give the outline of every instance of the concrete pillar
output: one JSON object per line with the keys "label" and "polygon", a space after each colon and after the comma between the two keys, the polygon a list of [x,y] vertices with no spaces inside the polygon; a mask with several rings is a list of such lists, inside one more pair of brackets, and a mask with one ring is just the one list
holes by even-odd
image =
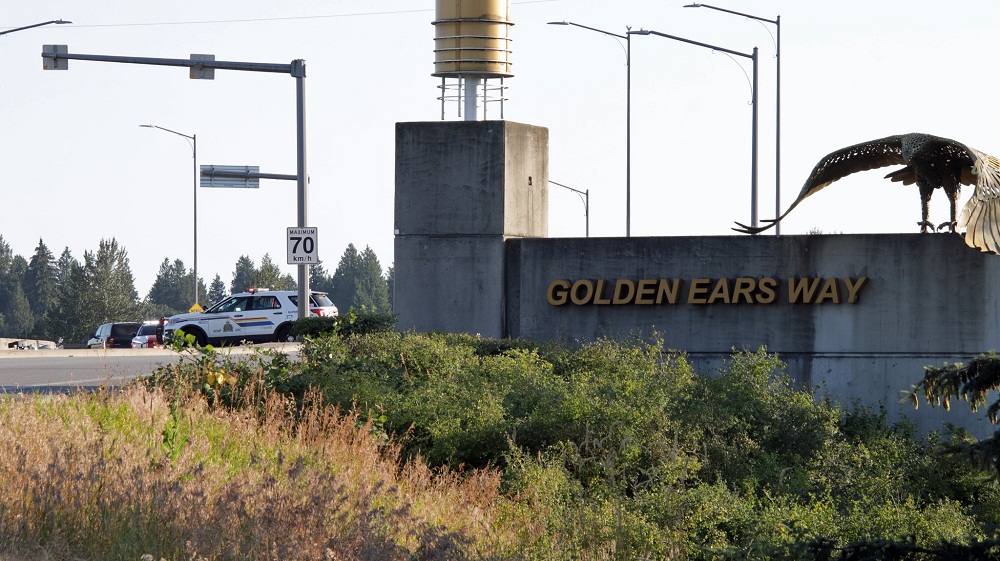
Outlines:
{"label": "concrete pillar", "polygon": [[548,236],[548,129],[509,121],[444,122],[396,123],[394,309],[400,330],[464,332],[498,339],[505,334],[504,239]]}

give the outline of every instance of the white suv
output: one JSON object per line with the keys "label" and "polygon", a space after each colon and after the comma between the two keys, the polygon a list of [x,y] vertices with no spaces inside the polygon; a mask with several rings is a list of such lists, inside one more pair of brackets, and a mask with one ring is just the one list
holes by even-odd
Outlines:
{"label": "white suv", "polygon": [[[163,340],[168,341],[174,332],[192,334],[199,345],[239,344],[244,341],[259,342],[292,341],[291,322],[298,318],[297,291],[265,291],[252,289],[248,292],[235,294],[217,303],[204,312],[187,313],[171,316],[164,323]],[[338,310],[326,293],[312,291],[310,297],[310,316],[338,316]]]}

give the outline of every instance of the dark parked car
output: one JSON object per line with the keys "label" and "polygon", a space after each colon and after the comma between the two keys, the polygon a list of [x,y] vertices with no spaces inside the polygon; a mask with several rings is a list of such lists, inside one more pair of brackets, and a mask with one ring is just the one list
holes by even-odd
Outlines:
{"label": "dark parked car", "polygon": [[100,325],[87,343],[87,348],[131,348],[133,338],[139,330],[141,323],[137,322],[115,322]]}

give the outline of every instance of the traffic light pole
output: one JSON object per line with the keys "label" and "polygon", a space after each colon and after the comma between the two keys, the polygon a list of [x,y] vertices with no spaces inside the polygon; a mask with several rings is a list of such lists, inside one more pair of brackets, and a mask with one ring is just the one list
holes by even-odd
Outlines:
{"label": "traffic light pole", "polygon": [[[214,69],[288,74],[296,79],[297,157],[297,226],[302,228],[307,226],[308,216],[307,210],[308,188],[305,147],[305,88],[304,81],[306,74],[305,60],[296,59],[289,64],[273,64],[214,60],[214,55],[202,55],[192,54],[190,59],[172,59],[99,55],[69,53],[67,45],[43,45],[43,69],[67,70],[69,60],[80,60],[117,63],[189,67],[191,79],[214,79]],[[298,264],[298,314],[301,319],[309,316],[309,264]]]}

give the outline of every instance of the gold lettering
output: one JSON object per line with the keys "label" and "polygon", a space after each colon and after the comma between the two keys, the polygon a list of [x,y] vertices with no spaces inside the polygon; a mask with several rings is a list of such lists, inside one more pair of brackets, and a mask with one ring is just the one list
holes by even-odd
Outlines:
{"label": "gold lettering", "polygon": [[[585,305],[591,303],[594,296],[595,290],[593,282],[584,279],[576,281],[571,288],[570,297],[572,302],[577,305]],[[585,290],[584,295],[580,297],[580,287]]]}
{"label": "gold lettering", "polygon": [[670,280],[666,279],[660,279],[658,285],[656,299],[656,304],[662,304],[665,298],[668,304],[676,304],[681,283],[680,279],[674,279]]}
{"label": "gold lettering", "polygon": [[606,292],[607,281],[602,279],[597,282],[595,293],[595,296],[593,302],[596,305],[606,305],[611,304],[611,299],[603,296]]}
{"label": "gold lettering", "polygon": [[735,285],[733,290],[732,301],[734,303],[739,303],[741,294],[747,303],[753,303],[751,293],[756,287],[756,283],[755,279],[743,277],[736,279]]}
{"label": "gold lettering", "polygon": [[613,304],[619,305],[632,303],[636,293],[636,282],[626,279],[619,279],[616,283],[615,287]]}
{"label": "gold lettering", "polygon": [[568,301],[568,290],[571,285],[568,280],[554,280],[549,286],[547,292],[547,299],[549,303],[554,306],[558,306],[566,304]]}
{"label": "gold lettering", "polygon": [[856,280],[849,278],[845,278],[843,279],[848,291],[848,303],[852,304],[857,302],[860,290],[869,278],[867,277],[861,277]]}
{"label": "gold lettering", "polygon": [[840,299],[839,288],[835,278],[826,279],[826,280],[821,291],[816,300],[815,303],[821,303],[825,300],[830,300],[835,304],[840,304]]}
{"label": "gold lettering", "polygon": [[[564,279],[553,280],[547,287],[546,298],[550,305],[561,306],[571,302],[576,305],[628,305],[679,304],[684,279],[619,279],[614,281],[602,279],[596,280],[579,279],[575,281]],[[687,304],[713,304],[717,303],[736,304],[772,304],[777,302],[780,289],[780,281],[769,276],[759,279],[748,277],[739,277],[734,279],[695,278],[690,280],[687,299]],[[842,278],[805,277],[801,278],[788,278],[788,302],[792,304],[849,303],[853,304],[859,302],[862,289],[867,285],[870,277]]]}
{"label": "gold lettering", "polygon": [[692,280],[689,292],[688,303],[691,304],[705,304],[707,301],[705,296],[709,289],[710,279],[699,278]]}
{"label": "gold lettering", "polygon": [[770,304],[775,302],[777,298],[777,294],[776,289],[778,285],[778,280],[768,277],[761,279],[758,285],[760,291],[757,296],[756,301],[761,304]]}
{"label": "gold lettering", "polygon": [[637,291],[635,300],[635,304],[642,305],[650,305],[654,303],[654,297],[656,290],[656,281],[651,279],[640,279],[638,283]]}
{"label": "gold lettering", "polygon": [[789,278],[789,303],[799,303],[800,298],[804,304],[812,303],[812,300],[822,279],[818,278]]}
{"label": "gold lettering", "polygon": [[716,285],[711,295],[708,299],[708,304],[713,304],[720,299],[727,304],[731,303],[731,297],[729,287],[729,279],[725,278],[718,280]]}

